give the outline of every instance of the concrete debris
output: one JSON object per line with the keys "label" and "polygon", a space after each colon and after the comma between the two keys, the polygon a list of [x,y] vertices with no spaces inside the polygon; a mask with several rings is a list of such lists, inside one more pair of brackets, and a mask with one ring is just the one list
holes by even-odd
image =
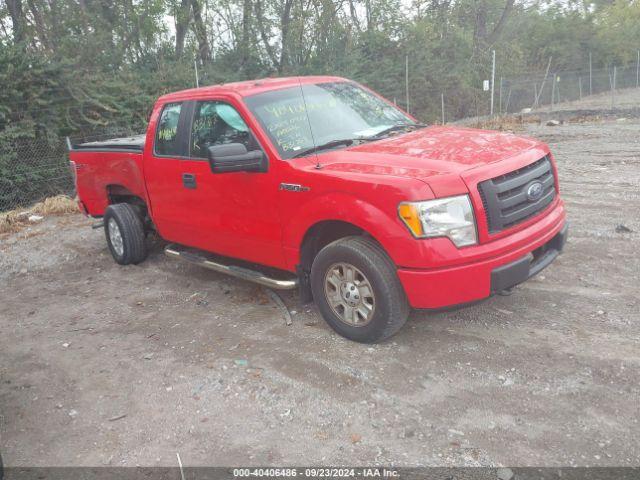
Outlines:
{"label": "concrete debris", "polygon": [[512,470],[508,468],[500,468],[496,470],[497,479],[500,480],[511,480],[514,478],[514,474]]}

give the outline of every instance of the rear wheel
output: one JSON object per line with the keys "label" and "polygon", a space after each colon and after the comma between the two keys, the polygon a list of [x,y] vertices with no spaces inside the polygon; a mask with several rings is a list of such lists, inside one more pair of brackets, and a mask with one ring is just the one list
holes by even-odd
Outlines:
{"label": "rear wheel", "polygon": [[145,231],[143,222],[135,208],[128,204],[117,204],[111,205],[106,209],[104,217],[104,223],[105,233],[109,249],[115,261],[122,265],[141,263],[147,257],[147,247],[145,241]]}
{"label": "rear wheel", "polygon": [[374,240],[364,237],[346,237],[329,244],[320,251],[314,260],[311,271],[311,282],[314,299],[327,323],[337,332],[349,339],[364,343],[374,343],[391,337],[405,324],[410,309],[404,291],[397,277],[394,264],[380,246]]}

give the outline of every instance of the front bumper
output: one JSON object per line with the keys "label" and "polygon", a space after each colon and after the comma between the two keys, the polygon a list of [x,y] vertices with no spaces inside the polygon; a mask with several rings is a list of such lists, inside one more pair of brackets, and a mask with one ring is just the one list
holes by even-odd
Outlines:
{"label": "front bumper", "polygon": [[563,217],[561,221],[543,234],[536,235],[534,240],[507,253],[485,260],[473,262],[458,266],[430,270],[398,269],[398,275],[411,306],[418,309],[436,309],[474,302],[484,299],[497,292],[508,289],[537,274],[554,261],[564,247],[568,232],[568,226]]}
{"label": "front bumper", "polygon": [[496,293],[510,288],[523,282],[537,274],[553,262],[562,251],[566,242],[568,231],[568,225],[566,222],[561,230],[549,241],[529,254],[517,260],[492,270],[491,275],[491,293]]}

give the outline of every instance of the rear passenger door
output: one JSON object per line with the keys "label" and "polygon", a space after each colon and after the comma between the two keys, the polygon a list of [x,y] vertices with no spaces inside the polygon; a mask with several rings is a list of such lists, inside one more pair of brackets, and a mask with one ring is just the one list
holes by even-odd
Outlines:
{"label": "rear passenger door", "polygon": [[267,172],[240,172],[212,173],[208,159],[207,151],[210,146],[241,142],[250,152],[262,148],[239,109],[230,102],[220,98],[195,102],[190,120],[188,156],[181,161],[183,177],[192,179],[191,187],[182,189],[183,201],[188,204],[189,224],[185,229],[186,244],[227,256],[241,258],[252,262],[279,267],[284,265],[282,252],[280,219],[276,200],[279,182],[276,165],[270,160]]}

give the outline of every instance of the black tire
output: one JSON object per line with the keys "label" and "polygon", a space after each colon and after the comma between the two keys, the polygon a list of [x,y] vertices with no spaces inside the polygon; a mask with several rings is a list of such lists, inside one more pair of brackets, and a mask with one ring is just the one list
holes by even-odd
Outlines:
{"label": "black tire", "polygon": [[[111,205],[106,209],[104,217],[104,224],[105,234],[110,251],[114,259],[120,265],[137,264],[143,261],[147,256],[148,251],[145,239],[145,231],[143,222],[136,210],[133,206],[123,203]],[[110,232],[110,225],[113,225],[112,220],[116,224],[121,236],[122,244],[121,249],[113,246]]]}
{"label": "black tire", "polygon": [[[396,267],[381,246],[368,237],[351,236],[334,241],[322,249],[314,259],[311,271],[311,285],[314,299],[325,321],[339,334],[351,340],[362,343],[375,343],[386,339],[396,334],[406,322],[410,309],[402,286],[396,274]],[[357,326],[346,324],[330,305],[325,292],[325,275],[337,263],[348,263],[362,272],[371,286],[375,300],[375,306],[371,319],[365,325]]]}

